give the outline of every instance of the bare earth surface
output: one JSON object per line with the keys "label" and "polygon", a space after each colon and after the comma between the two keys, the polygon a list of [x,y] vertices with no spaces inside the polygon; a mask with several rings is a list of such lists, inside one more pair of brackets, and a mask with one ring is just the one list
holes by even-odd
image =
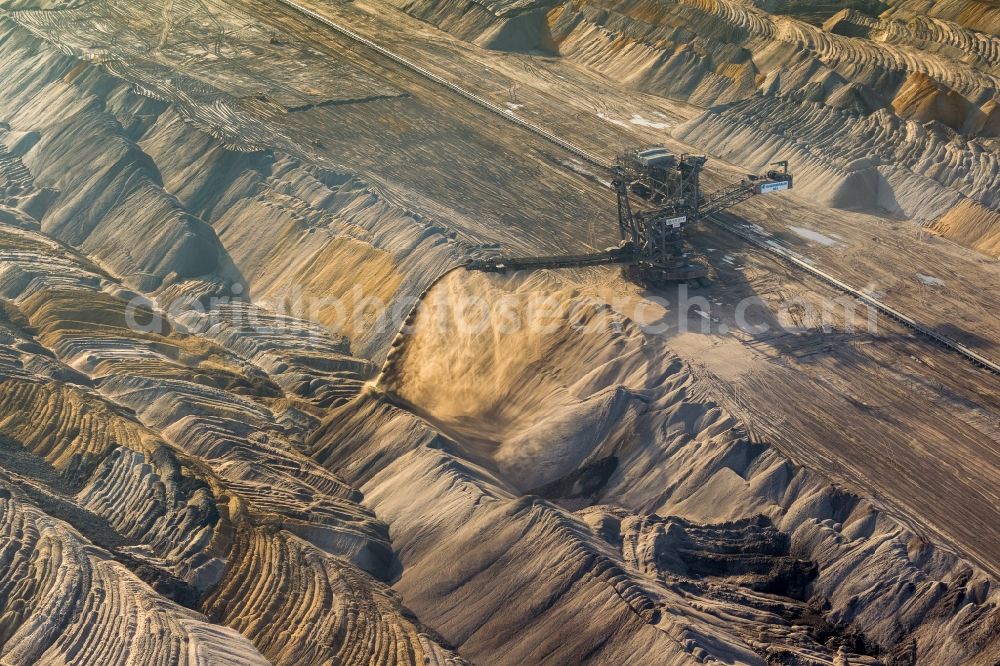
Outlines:
{"label": "bare earth surface", "polygon": [[294,8],[308,9],[605,161],[625,147],[653,143],[710,157],[703,185],[708,192],[781,158],[792,161],[794,192],[749,200],[723,217],[996,362],[1000,352],[1000,13],[982,1],[854,3],[851,10],[729,0],[540,2],[173,0],[167,2],[0,0],[0,552],[0,660],[4,663],[461,664],[587,663],[996,664],[1000,656],[1000,387],[998,377],[882,316],[714,224],[690,232],[691,250],[711,267],[708,286],[645,290],[608,268],[488,275],[460,268],[470,257],[596,251],[616,243],[614,198],[599,167]]}

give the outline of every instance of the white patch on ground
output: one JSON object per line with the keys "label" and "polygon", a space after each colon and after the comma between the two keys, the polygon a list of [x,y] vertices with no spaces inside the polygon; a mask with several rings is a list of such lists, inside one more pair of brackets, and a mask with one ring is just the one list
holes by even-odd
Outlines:
{"label": "white patch on ground", "polygon": [[667,129],[672,127],[673,123],[667,122],[658,122],[649,120],[638,114],[633,114],[633,115],[629,122],[634,125],[638,125],[655,129]]}
{"label": "white patch on ground", "polygon": [[941,279],[933,276],[926,275],[921,273],[916,273],[917,278],[922,284],[930,286],[944,286],[945,282]]}
{"label": "white patch on ground", "polygon": [[511,102],[508,102],[504,104],[508,109],[512,111],[516,111],[524,107],[524,104],[520,104]]}
{"label": "white patch on ground", "polygon": [[601,119],[616,125],[623,127],[629,127],[628,123],[621,120],[609,117],[605,114],[600,112],[596,115]]}
{"label": "white patch on ground", "polygon": [[797,235],[806,240],[828,246],[833,246],[838,244],[838,241],[825,235],[807,228],[793,226],[788,227]]}
{"label": "white patch on ground", "polygon": [[556,160],[561,164],[579,174],[595,179],[603,185],[607,187],[611,187],[612,183],[608,180],[600,177],[592,171],[588,169],[580,162],[574,159],[568,159],[566,160]]}

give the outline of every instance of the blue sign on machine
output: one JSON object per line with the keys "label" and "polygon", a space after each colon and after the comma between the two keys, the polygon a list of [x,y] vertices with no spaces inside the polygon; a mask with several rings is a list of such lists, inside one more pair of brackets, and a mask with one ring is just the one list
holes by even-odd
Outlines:
{"label": "blue sign on machine", "polygon": [[772,192],[781,191],[789,189],[789,183],[786,181],[780,181],[776,182],[764,183],[759,186],[759,192],[763,194]]}

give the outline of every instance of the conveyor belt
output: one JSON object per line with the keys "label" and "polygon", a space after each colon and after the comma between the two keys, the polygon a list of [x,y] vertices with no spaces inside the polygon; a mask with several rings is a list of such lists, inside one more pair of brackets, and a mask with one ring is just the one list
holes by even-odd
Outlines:
{"label": "conveyor belt", "polygon": [[615,250],[597,253],[574,255],[565,255],[530,257],[501,257],[493,259],[471,261],[466,266],[467,270],[473,270],[489,272],[499,272],[556,268],[569,268],[626,263],[633,261],[633,256],[629,251]]}

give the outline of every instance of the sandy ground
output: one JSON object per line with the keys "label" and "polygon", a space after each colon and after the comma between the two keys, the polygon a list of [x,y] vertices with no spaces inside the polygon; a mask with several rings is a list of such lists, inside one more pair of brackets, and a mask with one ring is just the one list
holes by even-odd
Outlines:
{"label": "sandy ground", "polygon": [[[614,243],[614,202],[601,177],[562,149],[272,2],[127,3],[107,0],[79,10],[73,25],[44,11],[21,20],[102,67],[31,45],[21,27],[9,32],[11,94],[2,98],[4,202],[39,214],[5,212],[0,353],[5,448],[0,509],[6,541],[35,524],[65,550],[83,600],[126,589],[102,608],[101,631],[114,626],[112,609],[155,604],[162,654],[191,639],[273,663],[462,663],[458,655],[504,663],[673,661],[751,663],[793,654],[831,665],[842,645],[859,663],[873,663],[874,642],[906,654],[989,656],[998,639],[995,577],[1000,574],[1000,395],[995,378],[885,320],[869,331],[863,307],[852,331],[837,293],[711,225],[693,231],[692,247],[712,268],[709,287],[644,291],[610,268],[495,276],[451,270],[490,242],[524,255],[603,248]],[[928,234],[915,223],[829,209],[795,193],[750,201],[727,216],[987,355],[999,356],[998,262]],[[699,114],[694,106],[626,90],[570,60],[484,52],[376,1],[310,6],[605,158],[631,144],[657,142],[689,152],[670,132]],[[429,307],[409,317],[406,335],[369,331],[371,321],[331,329],[332,308],[309,320],[268,310],[303,284],[313,298],[363,288],[396,303],[422,295]],[[552,333],[435,328],[435,315],[473,295],[491,301],[545,295],[580,307]],[[100,635],[74,615],[32,624],[18,611],[6,618],[28,662],[47,650],[102,649]],[[125,304],[138,291],[160,308],[177,295],[190,297],[166,333],[136,334],[122,322]],[[711,160],[706,190],[737,178],[747,167]],[[192,305],[236,289],[250,296],[206,314]],[[18,541],[25,563],[50,545]],[[42,591],[56,588],[50,575],[33,571]],[[264,319],[260,330],[242,324],[247,313]],[[749,327],[735,316],[749,298]],[[809,317],[829,306],[825,328]],[[140,662],[134,644],[114,648]]]}
{"label": "sandy ground", "polygon": [[[754,423],[774,423],[774,412],[788,413],[789,428],[770,427],[766,438],[796,459],[824,470],[857,490],[884,499],[929,532],[943,535],[956,548],[995,570],[999,558],[995,496],[989,489],[997,477],[996,456],[997,424],[978,416],[996,409],[996,380],[883,321],[878,339],[818,333],[757,339],[746,335],[701,340],[689,334],[676,341],[678,352],[724,379],[746,381],[744,417]],[[793,195],[755,199],[730,212],[733,220],[758,226],[774,239],[833,274],[986,354],[999,352],[1000,263],[929,234],[916,224],[814,206]],[[315,7],[378,42],[497,103],[511,102],[511,85],[516,82],[517,112],[588,150],[609,156],[621,146],[654,141],[679,151],[696,151],[670,139],[669,124],[694,117],[694,107],[616,88],[573,63],[562,60],[483,52],[392,9],[369,2]],[[498,213],[519,219],[490,235],[516,251],[530,244],[536,252],[606,246],[612,239],[607,193],[600,184],[583,178],[576,187],[603,202],[586,210],[584,226],[572,223],[564,208],[555,233],[538,236],[529,231],[550,218],[549,178],[524,186],[502,181],[511,206]],[[746,247],[720,230],[704,226],[693,233],[694,244],[719,273],[706,296],[734,307],[743,296],[836,298],[836,294]],[[481,114],[483,125],[545,153],[558,153],[527,133],[513,131],[471,105],[451,103],[447,113]],[[706,188],[740,177],[738,167],[710,160]],[[883,412],[865,407],[865,394],[907,428],[887,431]],[[922,385],[927,402],[949,406],[932,411],[911,399],[910,382]],[[412,74],[385,65],[394,85],[415,85]],[[411,171],[428,189],[437,181],[427,175],[437,167],[421,164]],[[469,202],[485,209],[484,189],[462,187]],[[732,271],[727,254],[748,265],[747,271]],[[918,277],[930,271],[944,283],[929,285]],[[360,59],[379,60],[370,54],[351,49]],[[867,448],[853,444],[867,439],[879,442]],[[575,198],[574,210],[585,210],[584,200]],[[830,424],[821,430],[810,426],[822,420]]]}

